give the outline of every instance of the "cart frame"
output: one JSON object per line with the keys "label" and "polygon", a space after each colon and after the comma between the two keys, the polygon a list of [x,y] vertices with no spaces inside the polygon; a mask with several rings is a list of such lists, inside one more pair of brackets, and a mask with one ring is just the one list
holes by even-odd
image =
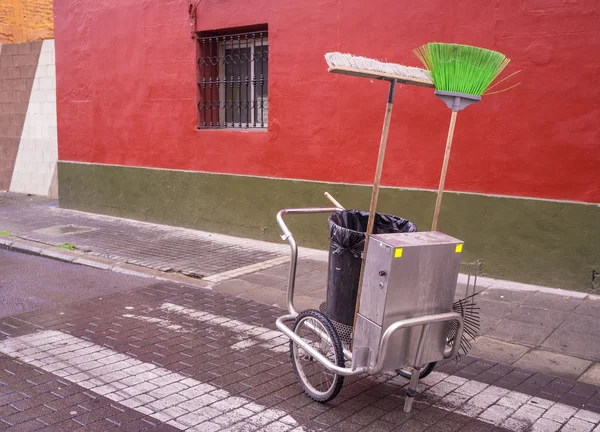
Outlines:
{"label": "cart frame", "polygon": [[[289,243],[291,251],[291,256],[287,294],[287,308],[290,313],[281,317],[276,320],[275,326],[328,370],[338,375],[347,376],[363,374],[374,375],[382,372],[384,363],[388,352],[389,342],[394,333],[402,329],[420,326],[421,328],[414,368],[416,372],[412,374],[407,393],[407,397],[404,410],[410,411],[415,394],[419,378],[419,372],[422,366],[421,362],[423,343],[428,334],[429,326],[434,323],[455,321],[457,325],[456,335],[444,351],[443,358],[448,359],[456,356],[460,348],[464,325],[463,318],[459,313],[451,312],[424,316],[397,321],[387,328],[382,337],[376,352],[372,352],[368,347],[354,347],[354,353],[347,349],[343,350],[345,359],[351,361],[350,367],[341,367],[333,363],[296,334],[287,324],[294,321],[299,314],[294,306],[294,295],[298,253],[298,247],[293,235],[285,223],[283,218],[287,214],[322,214],[331,213],[341,209],[334,207],[324,208],[300,208],[280,210],[277,215],[277,221],[283,233],[280,237]],[[318,336],[326,340],[328,336],[321,331]],[[373,355],[375,362],[370,361]]]}

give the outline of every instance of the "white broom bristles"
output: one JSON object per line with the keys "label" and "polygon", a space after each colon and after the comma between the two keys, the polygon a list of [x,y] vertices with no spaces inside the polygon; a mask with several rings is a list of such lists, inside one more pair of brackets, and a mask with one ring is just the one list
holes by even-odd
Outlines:
{"label": "white broom bristles", "polygon": [[325,53],[325,58],[328,65],[333,68],[338,67],[343,67],[356,69],[371,72],[388,74],[406,78],[420,80],[428,82],[432,82],[431,75],[429,71],[420,68],[401,65],[400,64],[384,62],[369,58],[336,52]]}

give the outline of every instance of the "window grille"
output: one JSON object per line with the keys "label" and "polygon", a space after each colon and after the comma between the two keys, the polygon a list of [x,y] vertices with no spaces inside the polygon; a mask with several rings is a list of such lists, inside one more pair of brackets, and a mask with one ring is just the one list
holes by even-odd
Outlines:
{"label": "window grille", "polygon": [[226,35],[199,37],[198,78],[198,129],[247,128],[266,128],[268,124],[268,31],[256,31],[244,33]]}

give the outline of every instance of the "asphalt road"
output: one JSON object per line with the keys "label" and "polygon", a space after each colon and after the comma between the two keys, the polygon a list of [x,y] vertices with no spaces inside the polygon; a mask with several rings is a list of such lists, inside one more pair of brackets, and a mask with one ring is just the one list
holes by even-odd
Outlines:
{"label": "asphalt road", "polygon": [[35,310],[44,307],[66,304],[102,295],[127,291],[157,283],[153,280],[132,276],[123,275],[116,273],[62,262],[51,259],[2,250],[0,250],[0,318],[16,314]]}

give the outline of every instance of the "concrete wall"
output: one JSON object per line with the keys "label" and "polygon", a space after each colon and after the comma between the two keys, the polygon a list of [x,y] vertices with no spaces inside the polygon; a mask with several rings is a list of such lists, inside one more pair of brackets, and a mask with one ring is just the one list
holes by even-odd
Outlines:
{"label": "concrete wall", "polygon": [[54,39],[35,42],[0,45],[0,143],[0,190],[51,196],[56,197],[58,192],[56,166],[58,151],[57,147],[56,84]]}
{"label": "concrete wall", "polygon": [[[387,83],[329,74],[323,56],[327,51],[341,51],[418,66],[412,49],[431,41],[464,43],[498,50],[513,59],[505,73],[520,70],[521,85],[510,91],[484,97],[482,102],[459,113],[446,185],[449,194],[440,216],[440,229],[468,240],[469,257],[485,259],[490,275],[585,290],[593,269],[600,270],[600,245],[594,240],[600,230],[599,131],[600,86],[593,85],[600,76],[600,29],[598,25],[599,3],[591,0],[508,0],[504,1],[382,0],[373,8],[361,0],[315,0],[279,2],[202,0],[197,8],[196,30],[206,32],[249,26],[269,26],[269,115],[267,131],[196,130],[197,41],[191,38],[187,1],[67,0],[55,3],[56,26],[58,118],[61,206],[271,239],[275,207],[323,202],[322,191],[338,186],[348,192],[343,201],[347,207],[367,207],[354,193],[372,182],[387,93]],[[430,227],[433,191],[438,185],[450,112],[428,89],[402,85],[397,91],[382,183],[395,193],[389,195],[396,205],[381,200],[381,208],[409,219],[414,215],[422,231]],[[274,192],[280,204],[269,201],[261,208],[240,203],[260,203],[258,186]],[[303,240],[311,244],[324,244],[317,231],[308,229]],[[313,186],[298,194],[297,180]],[[450,196],[469,196],[469,200],[454,199]]]}
{"label": "concrete wall", "polygon": [[[516,78],[500,85],[522,82],[520,86],[508,92],[484,97],[482,102],[459,113],[446,186],[451,191],[600,203],[599,158],[597,154],[600,86],[580,84],[597,82],[600,72],[600,27],[598,23],[600,5],[597,1],[475,0],[452,2],[445,0],[380,0],[375,8],[360,0],[308,0],[271,3],[264,0],[229,1],[202,0],[197,9],[197,30],[206,31],[267,24],[269,35],[269,131],[196,130],[196,41],[191,38],[187,3],[178,1],[88,0],[65,0],[55,3],[59,112],[60,160],[362,184],[372,183],[388,87],[386,83],[328,73],[323,56],[327,51],[343,51],[417,66],[419,62],[412,50],[426,42],[437,41],[464,43],[498,50],[512,59],[504,74],[522,70]],[[437,189],[450,113],[430,89],[402,85],[397,92],[382,183],[388,186]]]}
{"label": "concrete wall", "polygon": [[[294,207],[321,207],[330,205],[322,193],[327,190],[348,207],[368,209],[371,191],[369,186],[315,182],[194,172],[79,163],[59,162],[60,192],[60,205],[67,208],[119,216],[277,242],[281,233],[275,219],[278,209]],[[525,282],[581,291],[590,289],[593,269],[600,269],[600,206],[578,203],[454,193],[445,194],[438,230],[466,241],[462,257],[466,262],[481,259],[486,275]],[[380,192],[379,211],[404,217],[414,222],[421,231],[428,231],[435,202],[435,192],[385,187]],[[302,216],[289,216],[287,221],[300,245],[327,249],[328,233],[326,216]]]}

